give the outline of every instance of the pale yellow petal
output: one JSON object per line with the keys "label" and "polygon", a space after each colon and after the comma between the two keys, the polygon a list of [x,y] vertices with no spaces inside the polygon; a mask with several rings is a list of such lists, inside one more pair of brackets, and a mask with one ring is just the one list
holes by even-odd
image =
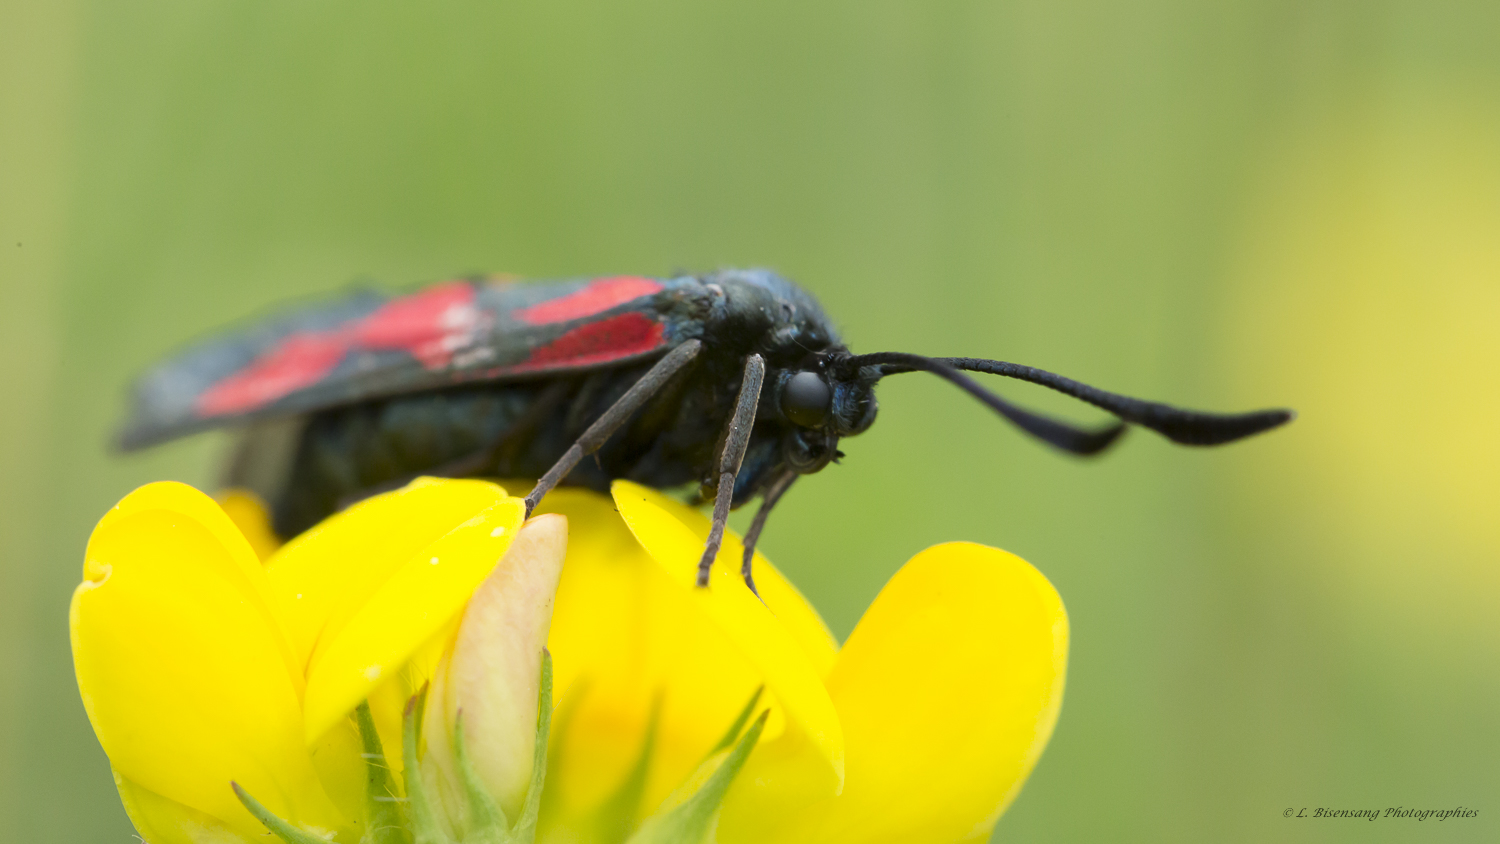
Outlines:
{"label": "pale yellow petal", "polygon": [[86,711],[113,766],[122,776],[154,793],[221,820],[244,835],[262,832],[229,789],[230,780],[239,781],[274,811],[295,822],[335,829],[344,822],[322,791],[303,743],[297,678],[289,671],[287,646],[256,584],[259,567],[247,545],[213,501],[183,485],[156,485],[123,501],[96,529],[88,544],[84,581],[73,594],[70,622],[75,668]]}
{"label": "pale yellow petal", "polygon": [[916,556],[891,579],[846,642],[828,682],[848,740],[848,774],[844,793],[827,806],[825,817],[807,816],[785,840],[869,844],[987,840],[994,823],[1019,790],[1050,737],[1062,699],[1068,644],[1068,620],[1059,596],[1044,576],[1023,560],[1006,552],[968,542],[936,546]]}
{"label": "pale yellow petal", "polygon": [[[395,673],[455,616],[509,547],[524,516],[523,500],[503,497],[471,516],[453,507],[430,505],[448,514],[450,529],[394,566],[381,562],[387,576],[363,579],[351,571],[360,600],[356,603],[342,599],[319,638],[309,662],[305,710],[305,737],[310,743],[344,717],[380,683]],[[402,507],[387,514],[391,518],[422,520],[426,510]],[[467,483],[456,481],[447,484],[422,487],[408,493],[440,492]],[[349,544],[331,542],[325,552],[334,555]],[[394,531],[404,540],[416,535],[413,531]],[[378,550],[361,545],[361,549],[373,555]],[[378,578],[375,589],[364,588]],[[438,523],[435,517],[429,517],[427,525]]]}
{"label": "pale yellow petal", "polygon": [[427,747],[424,768],[429,762],[455,785],[459,782],[451,749],[452,737],[461,716],[467,753],[481,782],[510,818],[518,817],[527,792],[534,761],[542,655],[552,617],[554,599],[568,544],[568,521],[561,515],[543,514],[523,524],[509,550],[468,602],[446,663],[440,669],[445,681],[428,705],[423,729]]}

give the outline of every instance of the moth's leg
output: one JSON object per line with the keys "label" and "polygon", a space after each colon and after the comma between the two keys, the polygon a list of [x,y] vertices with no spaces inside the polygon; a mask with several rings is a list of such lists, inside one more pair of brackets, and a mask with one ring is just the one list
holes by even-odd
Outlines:
{"label": "moth's leg", "polygon": [[761,504],[743,540],[744,550],[742,573],[746,585],[758,596],[758,591],[755,586],[752,574],[752,564],[757,543],[771,510],[799,476],[795,472],[787,471],[775,480],[765,493]]}
{"label": "moth's leg", "polygon": [[544,495],[557,485],[577,464],[584,455],[593,453],[647,401],[665,385],[669,379],[695,358],[701,349],[701,341],[689,340],[676,347],[652,367],[592,424],[583,433],[567,451],[542,477],[526,498],[526,513],[528,517]]}
{"label": "moth's leg", "polygon": [[757,354],[751,354],[746,360],[742,381],[735,410],[721,456],[718,484],[711,527],[706,547],[698,568],[697,586],[704,587],[708,585],[710,569],[719,549],[732,501],[736,477],[748,447],[761,391],[765,368],[762,358]]}

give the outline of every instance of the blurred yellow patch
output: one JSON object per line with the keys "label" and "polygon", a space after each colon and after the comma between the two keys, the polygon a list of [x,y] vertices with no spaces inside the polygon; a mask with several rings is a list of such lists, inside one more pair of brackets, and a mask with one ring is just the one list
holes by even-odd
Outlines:
{"label": "blurred yellow patch", "polygon": [[1492,99],[1424,91],[1331,117],[1289,148],[1273,168],[1229,305],[1233,380],[1255,396],[1273,396],[1299,409],[1300,421],[1266,450],[1253,469],[1261,488],[1279,502],[1275,517],[1308,539],[1310,553],[1329,556],[1346,588],[1421,626],[1473,622],[1486,631],[1500,581],[1500,244],[1500,112]]}

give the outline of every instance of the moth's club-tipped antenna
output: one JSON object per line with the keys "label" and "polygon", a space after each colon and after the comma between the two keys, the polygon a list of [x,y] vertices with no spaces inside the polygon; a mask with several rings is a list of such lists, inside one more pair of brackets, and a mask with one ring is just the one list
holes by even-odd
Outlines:
{"label": "moth's club-tipped antenna", "polygon": [[1099,452],[1123,432],[1123,423],[1094,432],[1086,432],[1016,407],[983,388],[958,370],[964,370],[1005,376],[1041,385],[1094,405],[1127,422],[1153,430],[1179,444],[1208,446],[1224,444],[1275,428],[1295,418],[1293,410],[1275,409],[1238,414],[1218,414],[1187,410],[1112,393],[1038,368],[1000,361],[971,358],[931,358],[908,353],[888,352],[854,356],[841,363],[848,367],[881,366],[881,376],[921,370],[937,374],[965,389],[1027,432],[1067,452],[1086,455]]}
{"label": "moth's club-tipped antenna", "polygon": [[843,366],[854,368],[871,365],[882,365],[884,375],[920,370],[930,372],[946,379],[968,392],[1024,431],[1064,451],[1080,455],[1093,455],[1105,449],[1125,431],[1125,424],[1118,423],[1093,431],[1076,427],[1024,409],[987,390],[944,360],[906,353],[885,352],[854,356],[842,362]]}

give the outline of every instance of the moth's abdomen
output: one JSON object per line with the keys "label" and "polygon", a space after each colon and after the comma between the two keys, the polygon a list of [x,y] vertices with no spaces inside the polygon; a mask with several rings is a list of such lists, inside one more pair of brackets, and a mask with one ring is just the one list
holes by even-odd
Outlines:
{"label": "moth's abdomen", "polygon": [[515,425],[531,404],[539,388],[534,385],[435,392],[337,408],[311,415],[303,429],[283,489],[271,501],[275,530],[284,537],[294,536],[354,500],[482,452]]}

